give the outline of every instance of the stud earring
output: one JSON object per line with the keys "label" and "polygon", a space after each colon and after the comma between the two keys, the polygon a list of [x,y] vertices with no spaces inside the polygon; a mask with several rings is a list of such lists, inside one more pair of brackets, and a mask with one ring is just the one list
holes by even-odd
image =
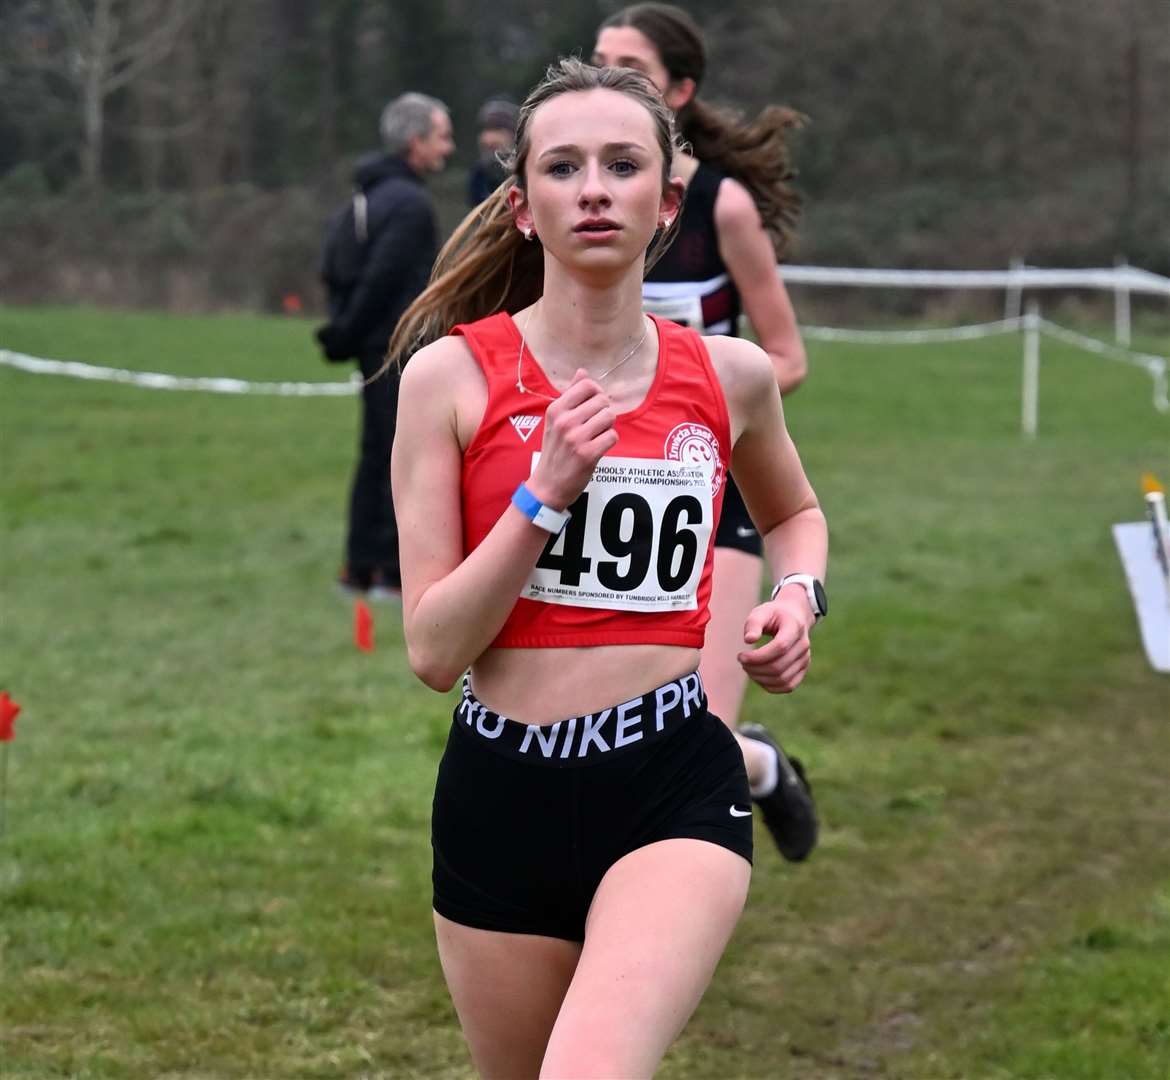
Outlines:
{"label": "stud earring", "polygon": [[532,241],[534,233],[531,227],[524,229],[524,237],[526,241]]}

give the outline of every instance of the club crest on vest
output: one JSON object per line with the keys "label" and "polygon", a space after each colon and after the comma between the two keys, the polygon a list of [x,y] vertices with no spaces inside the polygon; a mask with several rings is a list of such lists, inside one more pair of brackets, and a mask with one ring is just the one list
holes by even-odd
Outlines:
{"label": "club crest on vest", "polygon": [[664,456],[666,460],[701,466],[711,478],[712,498],[718,493],[723,481],[725,469],[719,452],[720,448],[718,439],[708,426],[694,423],[682,423],[673,428],[666,438],[664,446]]}

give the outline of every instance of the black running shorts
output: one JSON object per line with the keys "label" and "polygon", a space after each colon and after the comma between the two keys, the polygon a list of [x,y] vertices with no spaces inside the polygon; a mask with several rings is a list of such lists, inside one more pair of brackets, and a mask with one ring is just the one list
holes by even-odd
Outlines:
{"label": "black running shorts", "polygon": [[636,699],[592,714],[537,728],[501,717],[477,702],[466,681],[438,773],[432,821],[434,909],[453,922],[478,928],[583,941],[587,913],[602,876],[623,856],[645,845],[672,838],[694,838],[718,844],[752,861],[751,801],[741,750],[724,723],[709,713],[698,673],[692,673]]}
{"label": "black running shorts", "polygon": [[714,547],[731,548],[739,550],[761,558],[763,554],[762,540],[751,518],[741,494],[731,477],[727,476],[725,481],[726,485],[720,518],[714,541]]}

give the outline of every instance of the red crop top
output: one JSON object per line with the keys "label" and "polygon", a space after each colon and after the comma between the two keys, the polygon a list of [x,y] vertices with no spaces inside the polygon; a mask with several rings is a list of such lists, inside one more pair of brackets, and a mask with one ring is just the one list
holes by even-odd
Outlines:
{"label": "red crop top", "polygon": [[[656,376],[642,404],[615,419],[618,442],[599,463],[587,488],[570,508],[572,517],[561,534],[549,540],[493,647],[556,647],[648,643],[702,647],[707,620],[713,553],[711,542],[718,521],[730,452],[730,425],[724,397],[701,337],[692,330],[655,318],[660,343]],[[488,400],[482,421],[464,455],[462,471],[464,551],[474,551],[505,511],[517,486],[531,475],[542,444],[544,412],[557,392],[526,349],[522,381],[534,394],[517,389],[517,361],[522,337],[510,315],[501,313],[451,330],[465,337],[488,382]]]}

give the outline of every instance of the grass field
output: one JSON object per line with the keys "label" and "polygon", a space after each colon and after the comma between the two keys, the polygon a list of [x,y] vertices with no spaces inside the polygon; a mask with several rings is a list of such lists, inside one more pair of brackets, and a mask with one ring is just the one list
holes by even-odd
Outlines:
{"label": "grass field", "polygon": [[[377,608],[377,651],[352,648],[349,609],[333,590],[356,435],[355,401],[171,393],[0,370],[2,552],[0,682],[23,706],[9,764],[7,833],[0,841],[0,1074],[6,1078],[465,1077],[472,1075],[436,961],[429,919],[429,799],[452,705],[408,673],[394,608]],[[1038,440],[1019,437],[1019,342],[997,340],[900,348],[811,345],[811,380],[788,404],[789,421],[830,520],[832,617],[817,631],[811,677],[791,698],[750,693],[745,718],[766,723],[807,762],[825,823],[822,846],[807,865],[784,865],[757,826],[758,858],[747,910],[703,1004],[660,1070],[664,1078],[1167,1080],[1170,1067],[1170,681],[1148,669],[1108,527],[1141,517],[1141,472],[1170,476],[1170,418],[1154,412],[1145,373],[1045,342]],[[200,319],[51,309],[0,309],[0,348],[147,370],[266,379],[341,379],[349,372],[317,361],[306,322],[238,316]]]}

